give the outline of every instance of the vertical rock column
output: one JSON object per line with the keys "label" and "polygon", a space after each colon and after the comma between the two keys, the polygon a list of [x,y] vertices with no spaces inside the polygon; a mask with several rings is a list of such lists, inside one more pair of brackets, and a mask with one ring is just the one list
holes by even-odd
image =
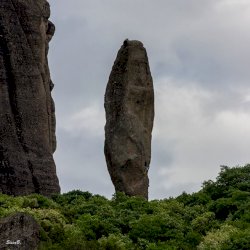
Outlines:
{"label": "vertical rock column", "polygon": [[107,86],[105,96],[106,125],[105,126],[105,145],[104,149],[108,169],[116,191],[119,191],[131,196],[140,196],[148,198],[148,188],[149,184],[148,173],[151,157],[151,134],[153,126],[154,114],[154,98],[153,83],[151,75],[146,51],[143,45],[140,41],[133,41],[125,40],[119,51],[111,72]]}
{"label": "vertical rock column", "polygon": [[51,96],[51,92],[53,85],[50,76],[47,58],[48,48],[48,44],[54,33],[55,27],[48,19],[50,15],[50,6],[46,0],[1,0],[0,7],[0,192],[15,195],[23,195],[33,193],[39,193],[44,195],[48,195],[60,192],[59,182],[56,173],[56,169],[52,154],[56,149],[54,104]]}

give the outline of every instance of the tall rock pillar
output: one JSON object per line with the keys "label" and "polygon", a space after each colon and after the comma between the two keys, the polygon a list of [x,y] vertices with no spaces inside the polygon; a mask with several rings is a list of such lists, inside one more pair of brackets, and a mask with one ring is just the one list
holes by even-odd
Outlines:
{"label": "tall rock pillar", "polygon": [[146,51],[143,45],[140,41],[133,41],[125,40],[119,51],[111,72],[107,86],[105,96],[106,125],[105,126],[105,145],[104,149],[108,169],[116,191],[119,191],[131,196],[140,196],[148,198],[148,188],[149,184],[148,173],[151,157],[151,134],[153,126],[154,114],[154,98],[153,83],[151,75]]}
{"label": "tall rock pillar", "polygon": [[44,195],[48,195],[60,192],[59,182],[56,173],[56,169],[52,154],[56,149],[55,128],[55,121],[54,104],[51,96],[51,92],[53,85],[50,76],[47,58],[48,48],[48,44],[54,33],[55,27],[48,19],[50,15],[50,6],[46,0],[1,0],[0,7],[0,192],[13,195],[23,195],[33,193],[39,193]]}

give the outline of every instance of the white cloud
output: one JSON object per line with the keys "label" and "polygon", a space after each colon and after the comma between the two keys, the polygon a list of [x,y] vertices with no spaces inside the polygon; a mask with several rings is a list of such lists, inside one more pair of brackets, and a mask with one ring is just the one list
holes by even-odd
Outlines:
{"label": "white cloud", "polygon": [[[164,79],[157,84],[156,93],[156,115],[154,137],[154,144],[164,149],[167,154],[170,150],[172,158],[171,162],[156,167],[156,175],[162,180],[151,184],[152,192],[156,195],[153,189],[162,189],[162,195],[177,195],[175,187],[181,186],[189,189],[188,191],[196,191],[200,188],[202,181],[215,178],[218,174],[220,165],[227,165],[232,166],[240,164],[244,165],[250,161],[248,150],[250,147],[250,113],[242,109],[231,110],[231,107],[219,108],[213,112],[208,112],[208,105],[215,105],[220,95],[215,95],[207,90],[203,89],[195,83],[185,86],[175,83],[175,79]],[[152,165],[158,160],[153,158]],[[154,172],[153,168],[150,172]]]}
{"label": "white cloud", "polygon": [[[145,0],[111,0],[107,1],[101,0],[92,1],[78,0],[51,1],[52,11],[52,20],[56,23],[57,31],[50,48],[51,73],[56,85],[54,92],[56,105],[58,136],[57,165],[61,172],[62,187],[81,187],[108,196],[113,188],[106,169],[106,164],[103,155],[104,129],[105,119],[102,101],[109,74],[118,49],[125,38],[141,39],[147,49],[155,86],[156,115],[153,136],[153,151],[150,172],[150,197],[154,198],[180,194],[181,190],[193,191],[198,189],[203,181],[216,176],[219,170],[219,165],[224,164],[232,166],[249,162],[250,131],[249,108],[250,92],[249,88],[250,42],[250,0],[180,0],[176,1],[168,0],[149,1]],[[103,188],[102,177],[110,184],[105,192]],[[71,170],[70,181],[65,179]]]}
{"label": "white cloud", "polygon": [[104,133],[105,115],[103,106],[96,104],[90,104],[90,105],[84,108],[83,109],[72,114],[68,117],[65,117],[63,121],[58,126],[74,136],[89,135],[87,136],[99,137],[103,135]]}
{"label": "white cloud", "polygon": [[248,0],[220,0],[219,2],[218,0],[217,7],[241,7],[243,5],[245,6],[243,7],[250,6],[250,4]]}

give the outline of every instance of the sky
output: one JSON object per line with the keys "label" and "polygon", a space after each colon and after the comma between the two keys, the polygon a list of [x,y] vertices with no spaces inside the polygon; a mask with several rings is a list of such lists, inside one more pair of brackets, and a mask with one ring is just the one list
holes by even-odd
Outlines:
{"label": "sky", "polygon": [[190,193],[200,190],[204,181],[216,178],[222,165],[233,166],[242,166],[250,162],[250,0],[244,0],[83,0],[50,0],[51,10],[51,20],[56,26],[56,32],[50,44],[49,61],[51,76],[55,85],[53,96],[56,106],[57,128],[57,150],[54,156],[62,192],[78,189],[111,198],[114,192],[114,188],[107,170],[104,154],[104,127],[105,123],[104,96],[109,75],[118,51],[125,39],[140,40],[147,51],[154,84],[155,98],[155,117],[152,138],[152,156],[149,173],[150,184],[149,189],[149,199],[161,199],[180,195],[183,191]]}

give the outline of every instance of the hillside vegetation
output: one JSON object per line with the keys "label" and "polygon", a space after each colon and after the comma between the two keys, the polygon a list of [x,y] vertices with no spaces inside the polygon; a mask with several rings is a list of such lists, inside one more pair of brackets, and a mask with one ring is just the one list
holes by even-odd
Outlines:
{"label": "hillside vegetation", "polygon": [[95,250],[99,249],[116,250],[138,250],[142,249],[153,250],[182,249],[197,249],[201,250],[210,249],[236,249],[250,249],[250,165],[231,168],[222,166],[216,181],[205,181],[200,192],[190,194],[184,193],[175,198],[147,201],[141,198],[128,197],[121,193],[116,194],[111,200],[99,195],[93,195],[89,192],[73,191],[60,195],[55,195],[50,199],[36,194],[20,197],[14,197],[0,194],[0,217],[4,217],[17,211],[25,212],[34,216],[41,226],[41,240],[40,249]]}

